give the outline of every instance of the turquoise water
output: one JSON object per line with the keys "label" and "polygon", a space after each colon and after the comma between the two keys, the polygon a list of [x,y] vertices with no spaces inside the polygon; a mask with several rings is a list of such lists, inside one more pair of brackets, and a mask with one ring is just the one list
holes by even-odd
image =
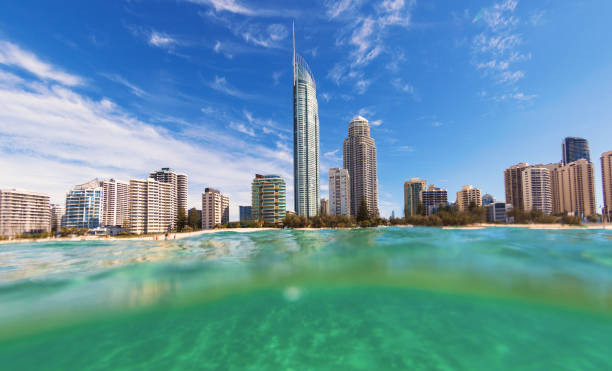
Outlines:
{"label": "turquoise water", "polygon": [[0,370],[198,369],[259,369],[284,370],[322,369],[551,370],[612,370],[612,230],[535,230],[504,228],[473,230],[451,230],[399,227],[355,230],[225,232],[176,241],[95,241],[0,244]]}

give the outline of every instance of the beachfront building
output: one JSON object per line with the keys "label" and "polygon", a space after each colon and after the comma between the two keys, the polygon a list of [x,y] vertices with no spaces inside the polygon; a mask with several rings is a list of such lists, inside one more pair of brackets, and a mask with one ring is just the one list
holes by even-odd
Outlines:
{"label": "beachfront building", "polygon": [[475,188],[471,185],[467,185],[462,187],[461,191],[457,192],[457,197],[456,201],[457,205],[459,211],[467,211],[472,204],[478,207],[482,207],[481,191],[479,188]]}
{"label": "beachfront building", "polygon": [[330,215],[344,215],[348,216],[351,215],[351,189],[350,176],[347,169],[331,168],[328,173],[329,177],[329,211]]}
{"label": "beachfront building", "polygon": [[484,206],[486,211],[486,218],[487,222],[494,223],[507,222],[507,213],[512,209],[512,205],[501,202],[494,202],[488,204]]}
{"label": "beachfront building", "polygon": [[243,205],[239,206],[239,217],[241,222],[248,221],[252,220],[252,206],[241,206]]}
{"label": "beachfront building", "polygon": [[159,182],[152,178],[145,179],[131,179],[129,183],[128,214],[126,225],[129,232],[136,234],[142,234],[165,233],[171,232],[175,224],[176,206],[174,194],[175,190],[171,183]]}
{"label": "beachfront building", "polygon": [[580,159],[584,159],[590,162],[590,154],[589,145],[587,140],[583,138],[573,137],[566,137],[562,143],[562,162],[564,166],[572,162],[576,161]]}
{"label": "beachfront building", "polygon": [[523,195],[523,191],[522,186],[523,186],[522,175],[523,171],[530,166],[526,163],[521,163],[512,166],[504,171],[505,196],[507,204],[511,204],[515,208],[520,209],[524,209]]}
{"label": "beachfront building", "polygon": [[97,179],[94,179],[86,183],[74,186],[66,195],[65,212],[62,228],[89,229],[94,229],[100,227],[103,213],[103,189],[102,182]]}
{"label": "beachfront building", "polygon": [[436,187],[431,183],[427,188],[423,189],[420,194],[420,202],[426,215],[431,215],[435,214],[440,206],[444,206],[448,205],[447,191],[448,190]]}
{"label": "beachfront building", "polygon": [[218,225],[224,225],[229,223],[229,196],[221,194],[221,191],[211,188],[205,188],[205,191],[202,195],[202,229],[212,229]]}
{"label": "beachfront building", "polygon": [[594,164],[582,158],[565,165],[559,166],[554,168],[551,175],[552,198],[553,202],[553,212],[573,215],[583,217],[597,214],[595,201]]}
{"label": "beachfront building", "polygon": [[323,216],[329,215],[329,200],[321,198],[321,206],[320,215]]}
{"label": "beachfront building", "polygon": [[127,220],[129,200],[129,182],[111,179],[102,182],[103,192],[103,207],[102,220],[101,224],[104,226],[123,226]]}
{"label": "beachfront building", "polygon": [[525,211],[539,210],[546,214],[551,214],[553,210],[552,207],[552,195],[550,171],[546,168],[542,167],[529,167],[524,169],[521,175],[524,207]]}
{"label": "beachfront building", "polygon": [[602,175],[603,197],[604,203],[603,214],[605,218],[607,216],[608,221],[612,220],[612,151],[602,153],[600,160],[601,160]]}
{"label": "beachfront building", "polygon": [[34,192],[22,191],[11,189],[2,189],[0,192],[0,236],[11,237],[27,233],[32,233],[49,232],[51,229],[50,216],[50,198],[48,195]]}
{"label": "beachfront building", "polygon": [[351,120],[348,130],[348,137],[344,140],[343,147],[343,156],[344,168],[348,170],[350,181],[350,212],[355,217],[364,198],[367,206],[369,215],[374,216],[378,216],[378,190],[377,167],[377,151],[374,140],[370,135],[370,128],[368,120],[359,115]]}
{"label": "beachfront building", "polygon": [[[304,58],[295,53],[295,36],[293,36],[293,101],[294,165],[294,191],[295,211],[297,215],[305,216],[310,218],[319,214],[320,204],[320,157],[318,104],[316,94],[316,85],[313,75]],[[269,220],[276,219],[269,216]]]}
{"label": "beachfront building", "polygon": [[61,229],[62,221],[65,211],[63,206],[58,204],[50,204],[50,230],[53,232],[59,231]]}
{"label": "beachfront building", "polygon": [[170,183],[172,186],[173,196],[175,207],[174,219],[176,219],[179,210],[181,209],[185,211],[185,216],[187,213],[187,197],[188,191],[187,186],[188,180],[186,174],[176,173],[172,168],[162,168],[150,173],[149,177],[159,182]]}
{"label": "beachfront building", "polygon": [[417,215],[419,209],[419,205],[421,205],[421,191],[426,188],[426,181],[418,178],[413,178],[408,181],[404,182],[404,213],[405,217]]}
{"label": "beachfront building", "polygon": [[265,223],[278,224],[282,222],[286,215],[286,185],[284,180],[278,175],[261,175],[257,174],[253,180],[252,185],[252,216],[253,220],[261,221]]}

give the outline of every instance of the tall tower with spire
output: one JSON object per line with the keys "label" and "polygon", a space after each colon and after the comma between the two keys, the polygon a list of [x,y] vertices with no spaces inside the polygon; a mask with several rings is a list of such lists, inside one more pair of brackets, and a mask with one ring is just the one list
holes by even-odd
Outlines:
{"label": "tall tower with spire", "polygon": [[312,73],[305,60],[295,52],[295,29],[293,24],[293,122],[294,144],[294,188],[295,210],[296,214],[311,217],[318,215],[320,210],[320,156],[318,102],[316,96],[316,84]]}

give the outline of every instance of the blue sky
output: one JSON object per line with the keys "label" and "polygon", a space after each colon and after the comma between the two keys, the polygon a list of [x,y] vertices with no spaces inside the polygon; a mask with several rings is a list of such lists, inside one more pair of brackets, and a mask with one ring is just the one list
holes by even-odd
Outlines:
{"label": "blue sky", "polygon": [[[284,176],[292,193],[291,21],[295,21],[297,50],[308,61],[317,81],[321,137],[322,173],[322,196],[327,197],[327,169],[342,166],[341,152],[350,119],[359,113],[371,121],[378,150],[379,198],[383,215],[402,214],[403,181],[416,176],[448,189],[451,201],[462,185],[472,184],[503,200],[503,169],[518,162],[545,163],[560,161],[563,136],[582,136],[589,140],[595,165],[598,206],[602,204],[599,156],[612,148],[612,52],[608,16],[612,11],[612,2],[602,0],[584,1],[435,1],[387,0],[370,2],[355,0],[295,2],[225,0],[113,1],[65,1],[60,4],[48,1],[4,0],[0,6],[0,187],[26,189],[50,193],[54,202],[63,203],[63,195],[71,186],[96,177],[125,179],[145,177],[152,169],[169,166],[190,174],[189,206],[198,206],[203,187],[217,187],[231,196],[231,218],[238,218],[237,204],[250,204],[250,183],[255,173],[277,173]],[[293,209],[293,197],[287,207]]]}

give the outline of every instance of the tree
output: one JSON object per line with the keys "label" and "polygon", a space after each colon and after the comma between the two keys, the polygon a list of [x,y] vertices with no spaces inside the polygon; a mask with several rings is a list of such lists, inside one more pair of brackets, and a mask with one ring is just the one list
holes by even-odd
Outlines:
{"label": "tree", "polygon": [[362,198],[360,207],[359,208],[357,215],[357,221],[360,222],[364,221],[369,220],[369,214],[367,204],[365,198]]}
{"label": "tree", "polygon": [[188,211],[187,223],[193,230],[197,230],[201,229],[201,216],[197,209],[193,208]]}
{"label": "tree", "polygon": [[177,231],[179,232],[183,231],[183,230],[187,224],[187,216],[184,208],[179,208],[177,215],[176,226],[177,224]]}

